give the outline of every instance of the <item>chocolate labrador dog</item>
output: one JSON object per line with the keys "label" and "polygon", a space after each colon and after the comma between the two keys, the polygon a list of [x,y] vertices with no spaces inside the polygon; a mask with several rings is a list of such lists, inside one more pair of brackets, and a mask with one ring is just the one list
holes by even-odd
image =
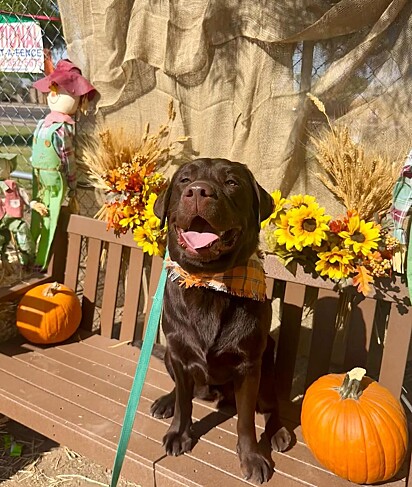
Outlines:
{"label": "chocolate labrador dog", "polygon": [[[244,477],[259,483],[269,480],[273,471],[270,461],[259,451],[255,428],[255,411],[265,414],[266,422],[265,432],[274,450],[282,451],[288,447],[291,437],[279,421],[274,372],[274,343],[269,334],[271,319],[271,306],[264,293],[264,274],[256,254],[261,221],[271,215],[273,203],[270,195],[259,186],[245,165],[223,159],[210,159],[202,158],[180,167],[173,177],[166,191],[158,197],[154,209],[162,224],[168,223],[169,277],[166,284],[162,324],[167,343],[165,357],[166,368],[175,382],[174,390],[154,402],[150,413],[157,418],[174,417],[163,441],[167,454],[176,456],[192,450],[192,399],[197,396],[203,399],[232,401],[236,406],[238,416],[237,427],[238,439],[237,448]],[[238,282],[248,281],[252,285],[236,286]],[[234,283],[232,289],[227,283]]]}

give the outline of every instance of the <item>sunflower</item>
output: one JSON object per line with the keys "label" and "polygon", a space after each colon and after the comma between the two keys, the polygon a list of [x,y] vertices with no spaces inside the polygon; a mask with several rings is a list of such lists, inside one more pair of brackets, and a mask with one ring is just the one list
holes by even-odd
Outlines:
{"label": "sunflower", "polygon": [[361,253],[366,256],[374,249],[378,248],[378,243],[380,239],[380,226],[371,221],[367,223],[363,220],[360,220],[359,214],[354,214],[349,217],[347,223],[347,230],[339,233],[339,235],[344,241],[344,245],[347,247],[352,247],[356,254]]}
{"label": "sunflower", "polygon": [[277,239],[277,244],[281,245],[285,245],[287,250],[289,251],[293,249],[300,251],[304,248],[298,238],[293,234],[291,232],[291,227],[289,223],[289,211],[285,214],[281,214],[279,221],[276,222],[277,228],[274,232]]}
{"label": "sunflower", "polygon": [[164,242],[160,237],[160,232],[153,231],[150,227],[146,221],[145,224],[136,228],[133,232],[133,239],[137,242],[138,246],[142,248],[143,252],[146,252],[150,255],[163,255],[165,250]]}
{"label": "sunflower", "polygon": [[287,200],[281,196],[281,190],[277,190],[270,194],[272,195],[271,196],[273,201],[273,209],[272,213],[267,219],[262,222],[261,223],[261,228],[265,228],[266,226],[270,224],[274,224],[279,213],[283,210],[284,206],[287,202]]}
{"label": "sunflower", "polygon": [[342,249],[336,246],[332,250],[318,253],[319,260],[316,263],[316,271],[320,273],[321,276],[326,276],[334,280],[339,280],[348,277],[353,270],[352,262],[355,256],[347,249]]}
{"label": "sunflower", "polygon": [[144,209],[143,216],[147,223],[151,229],[159,229],[160,231],[159,225],[160,227],[160,219],[155,215],[154,210],[154,204],[157,198],[157,196],[155,193],[151,193],[147,201],[146,205]]}
{"label": "sunflower", "polygon": [[133,229],[141,223],[140,216],[138,212],[135,212],[131,206],[127,206],[123,208],[123,218],[119,221],[119,225],[124,228],[131,229]]}
{"label": "sunflower", "polygon": [[292,208],[289,212],[289,224],[291,227],[291,233],[297,237],[303,247],[313,246],[321,246],[322,242],[327,239],[326,231],[330,230],[327,224],[331,217],[324,215],[324,208],[320,208],[317,203],[312,203],[307,206],[303,205],[296,208]]}
{"label": "sunflower", "polygon": [[293,195],[291,196],[289,201],[293,207],[297,208],[303,205],[307,206],[311,205],[315,203],[316,199],[314,196],[298,194],[299,195]]}

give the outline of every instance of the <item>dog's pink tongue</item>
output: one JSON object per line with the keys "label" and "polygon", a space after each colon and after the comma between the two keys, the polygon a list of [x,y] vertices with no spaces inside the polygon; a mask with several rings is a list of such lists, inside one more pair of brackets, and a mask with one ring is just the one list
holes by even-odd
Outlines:
{"label": "dog's pink tongue", "polygon": [[203,233],[192,231],[182,232],[181,236],[184,241],[186,245],[194,249],[198,249],[206,247],[215,241],[219,239],[219,238],[216,234],[207,232],[201,232]]}

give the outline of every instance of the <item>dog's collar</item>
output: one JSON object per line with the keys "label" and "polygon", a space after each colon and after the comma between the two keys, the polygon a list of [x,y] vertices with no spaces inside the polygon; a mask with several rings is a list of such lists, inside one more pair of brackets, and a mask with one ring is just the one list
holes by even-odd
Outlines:
{"label": "dog's collar", "polygon": [[166,267],[169,271],[167,276],[173,281],[178,280],[180,286],[185,288],[198,287],[204,287],[242,297],[244,297],[259,301],[265,301],[266,297],[266,286],[265,275],[262,263],[257,254],[253,254],[246,265],[235,267],[223,273],[209,274],[191,274],[186,271],[168,257],[166,259]]}

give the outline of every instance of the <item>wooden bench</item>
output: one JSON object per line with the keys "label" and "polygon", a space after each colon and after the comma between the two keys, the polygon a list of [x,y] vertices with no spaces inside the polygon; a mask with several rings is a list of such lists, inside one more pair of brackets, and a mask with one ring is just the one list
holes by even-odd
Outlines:
{"label": "wooden bench", "polygon": [[[140,349],[126,344],[143,336],[146,322],[142,310],[144,268],[148,270],[151,259],[143,255],[129,235],[117,238],[107,231],[104,223],[78,216],[71,216],[66,229],[61,229],[56,240],[54,262],[42,280],[56,278],[78,291],[82,301],[83,319],[79,333],[71,340],[58,346],[38,347],[19,339],[0,344],[0,412],[109,468],[112,466],[125,408]],[[268,278],[268,294],[280,303],[281,322],[277,333],[278,347],[276,359],[282,415],[295,437],[292,447],[285,453],[273,454],[275,473],[268,485],[281,487],[314,486],[332,487],[353,485],[329,473],[316,462],[303,441],[299,424],[299,400],[291,401],[291,395],[300,396],[295,386],[297,374],[301,376],[302,390],[332,367],[345,370],[354,365],[366,365],[369,374],[377,378],[396,395],[400,396],[407,360],[412,324],[409,302],[403,285],[394,282],[389,289],[376,289],[374,299],[355,299],[349,321],[345,327],[347,344],[336,363],[333,350],[336,332],[335,319],[340,301],[331,284],[311,277],[299,271],[295,277],[270,256],[265,261]],[[166,456],[161,443],[169,421],[154,419],[148,414],[151,402],[173,386],[161,360],[152,357],[122,475],[143,486],[245,486],[250,484],[242,478],[236,453],[236,418],[229,412],[217,412],[211,403],[195,401],[193,413],[195,421],[194,430],[199,439],[192,452],[178,458]],[[148,296],[153,296],[161,270],[161,259],[155,257],[151,263],[148,281]],[[315,302],[312,328],[302,324],[302,313],[309,302]],[[409,473],[409,458],[397,478],[388,484],[394,487],[405,486]],[[308,356],[303,369],[298,352],[304,338],[310,335]],[[100,310],[99,333],[94,332],[96,310]],[[257,417],[258,437],[263,430],[262,417]],[[385,334],[384,344],[375,339],[375,332]],[[80,258],[87,247],[87,258]],[[102,252],[105,264],[102,271]],[[65,271],[60,267],[65,262]]]}

